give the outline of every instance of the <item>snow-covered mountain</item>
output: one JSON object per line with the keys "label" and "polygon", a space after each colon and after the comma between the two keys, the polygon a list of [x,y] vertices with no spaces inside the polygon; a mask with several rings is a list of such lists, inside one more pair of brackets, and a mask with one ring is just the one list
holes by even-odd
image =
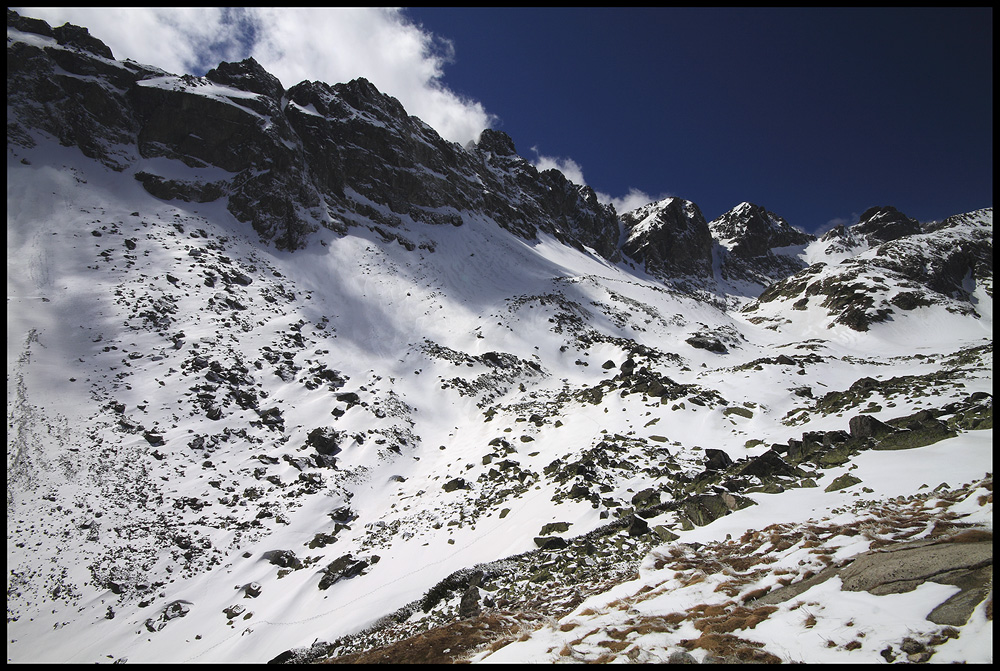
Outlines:
{"label": "snow-covered mountain", "polygon": [[307,81],[286,90],[254,60],[221,64],[200,79],[122,60],[83,27],[56,27],[8,11],[8,486],[8,662],[488,661],[992,661],[992,209],[921,225],[890,208],[872,208],[857,225],[815,240],[762,207],[745,202],[710,223],[691,201],[673,197],[620,215],[554,169],[540,172],[519,156],[509,135],[489,130],[467,148],[447,142],[364,79],[335,85]]}

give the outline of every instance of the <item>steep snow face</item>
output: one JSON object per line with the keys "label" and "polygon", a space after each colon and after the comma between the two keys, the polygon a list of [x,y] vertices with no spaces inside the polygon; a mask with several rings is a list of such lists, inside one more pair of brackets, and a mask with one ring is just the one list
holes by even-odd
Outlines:
{"label": "steep snow face", "polygon": [[[958,332],[959,314],[939,338],[845,337],[847,332],[762,328],[545,236],[529,243],[485,220],[470,217],[458,228],[409,222],[391,233],[364,227],[316,234],[306,252],[280,252],[262,245],[220,205],[158,201],[133,180],[40,137],[34,149],[8,152],[8,563],[11,573],[9,658],[60,661],[109,660],[260,661],[319,640],[332,642],[422,598],[450,573],[525,553],[524,567],[485,571],[493,588],[513,605],[546,583],[535,583],[539,531],[557,522],[573,538],[628,519],[639,492],[656,490],[661,503],[685,501],[703,471],[707,445],[746,459],[804,430],[844,430],[849,415],[828,413],[818,399],[828,390],[849,390],[858,379],[909,376],[906,393],[889,386],[868,397],[874,416],[897,417],[922,408],[917,382],[949,365],[938,357],[982,342],[985,330]],[[989,361],[964,356],[966,375],[940,378],[933,407],[992,387]],[[607,556],[641,558],[651,540],[625,533],[626,543]],[[655,520],[666,538],[691,524],[672,512]],[[590,590],[615,573],[598,552]],[[424,617],[437,623],[459,605],[446,597]],[[938,317],[918,310],[908,315],[913,331],[933,325]],[[817,469],[810,475],[823,489],[840,472]],[[201,169],[175,164],[173,173],[184,179]],[[972,458],[971,470],[990,466]]]}
{"label": "steep snow face", "polygon": [[[154,199],[135,181],[41,138],[33,149],[11,151],[8,164],[8,406],[13,414],[8,446],[9,562],[14,580],[11,654],[66,659],[258,660],[316,639],[348,633],[413,600],[454,570],[536,548],[533,539],[543,524],[564,520],[581,534],[602,523],[613,500],[626,506],[637,475],[608,480],[602,506],[567,495],[573,484],[543,471],[547,465],[593,447],[608,431],[625,436],[653,418],[633,419],[620,400],[602,402],[613,421],[593,421],[593,404],[575,397],[611,380],[636,346],[658,354],[660,374],[672,369],[683,394],[700,393],[691,371],[715,355],[683,343],[698,330],[736,333],[729,317],[543,235],[530,244],[486,220],[470,218],[457,228],[411,223],[388,238],[376,229],[354,228],[351,234],[318,233],[308,251],[293,254],[264,247],[218,203],[194,204]],[[366,574],[321,590],[322,570],[346,553],[370,563]],[[223,614],[234,602],[249,607],[253,622]],[[264,589],[252,602],[232,588],[253,583]],[[632,457],[637,467],[656,456],[651,442]],[[300,561],[269,562],[276,550],[293,551]],[[178,162],[169,167],[182,179],[199,172]],[[35,617],[41,607],[57,610],[57,621]],[[505,462],[503,477],[490,475],[494,462]],[[459,478],[469,485],[446,491],[442,486]],[[177,603],[184,604],[185,617],[169,617]]]}

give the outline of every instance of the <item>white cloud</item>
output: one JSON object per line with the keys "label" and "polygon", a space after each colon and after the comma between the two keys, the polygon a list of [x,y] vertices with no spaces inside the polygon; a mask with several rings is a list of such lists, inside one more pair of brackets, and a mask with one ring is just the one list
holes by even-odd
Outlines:
{"label": "white cloud", "polygon": [[610,203],[614,206],[617,213],[621,214],[645,205],[671,196],[673,194],[662,193],[658,196],[652,196],[634,187],[630,187],[628,194],[621,198],[617,198],[601,192],[595,192],[599,202],[606,203]]}
{"label": "white cloud", "polygon": [[[668,197],[673,194],[663,193],[655,197],[631,186],[628,193],[622,197],[613,197],[608,194],[595,190],[595,194],[599,202],[606,204],[610,203],[615,207],[615,211],[620,214]],[[562,158],[542,155],[535,145],[530,150],[535,153],[536,159],[532,164],[540,171],[554,168],[562,172],[565,177],[576,184],[586,185],[582,167],[570,157]]]}
{"label": "white cloud", "polygon": [[493,118],[480,103],[459,96],[441,83],[445,65],[456,57],[451,43],[413,24],[398,9],[378,8],[97,8],[73,7],[69,8],[16,8],[21,15],[44,19],[54,26],[67,22],[84,26],[111,48],[117,58],[128,58],[180,74],[206,71],[223,60],[236,61],[252,56],[287,88],[303,80],[317,80],[332,84],[367,77],[378,89],[399,99],[408,113],[419,117],[448,139],[464,144],[491,125]]}
{"label": "white cloud", "polygon": [[580,185],[587,185],[583,175],[582,167],[571,158],[562,158],[540,155],[538,148],[533,146],[530,150],[536,154],[536,159],[532,164],[540,171],[551,169],[559,170],[569,180]]}

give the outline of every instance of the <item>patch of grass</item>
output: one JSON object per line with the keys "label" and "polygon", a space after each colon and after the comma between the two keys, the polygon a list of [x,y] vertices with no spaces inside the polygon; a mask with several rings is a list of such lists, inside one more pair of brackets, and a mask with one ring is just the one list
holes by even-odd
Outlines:
{"label": "patch of grass", "polygon": [[731,611],[715,617],[707,617],[693,622],[695,628],[706,633],[727,633],[742,629],[751,629],[764,620],[772,613],[779,609],[775,606],[764,606],[754,609],[739,606]]}
{"label": "patch of grass", "polygon": [[743,603],[747,603],[755,600],[767,594],[770,590],[770,586],[766,586],[749,592],[742,597]]}
{"label": "patch of grass", "polygon": [[689,651],[699,647],[716,656],[742,663],[782,663],[781,658],[762,649],[763,643],[746,640],[730,634],[710,633],[705,633],[696,639],[684,639],[678,644]]}
{"label": "patch of grass", "polygon": [[633,643],[622,640],[599,641],[597,645],[607,648],[613,652],[617,653],[632,645]]}
{"label": "patch of grass", "polygon": [[371,664],[376,663],[403,664],[428,664],[451,663],[485,649],[496,651],[510,643],[527,628],[533,630],[536,626],[529,623],[531,618],[493,613],[488,613],[472,618],[458,621],[434,628],[387,645],[361,652],[342,655],[323,661],[327,663]]}
{"label": "patch of grass", "polygon": [[952,543],[992,542],[992,532],[984,529],[968,529],[948,538],[942,539],[941,542]]}

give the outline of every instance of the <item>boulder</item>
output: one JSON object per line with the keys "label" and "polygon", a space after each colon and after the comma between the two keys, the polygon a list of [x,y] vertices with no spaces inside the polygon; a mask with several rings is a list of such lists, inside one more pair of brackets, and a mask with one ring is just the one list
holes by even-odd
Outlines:
{"label": "boulder", "polygon": [[681,504],[679,511],[696,526],[704,526],[729,513],[731,509],[721,495],[703,494],[690,497]]}
{"label": "boulder", "polygon": [[318,586],[320,590],[324,590],[343,579],[348,579],[362,574],[369,566],[369,561],[362,559],[356,559],[349,553],[338,558],[326,566],[323,570],[324,574],[320,581]]}
{"label": "boulder", "polygon": [[462,477],[457,477],[445,483],[443,486],[444,491],[449,492],[455,491],[459,489],[470,489],[469,485]]}
{"label": "boulder", "polygon": [[342,436],[337,430],[329,427],[319,427],[309,432],[307,439],[306,444],[312,447],[321,455],[335,455],[341,451],[340,444]]}
{"label": "boulder", "polygon": [[865,414],[861,414],[850,419],[849,426],[849,430],[852,437],[857,438],[870,438],[880,439],[892,433],[894,429],[871,415]]}
{"label": "boulder", "polygon": [[696,335],[686,339],[686,342],[693,347],[717,353],[726,353],[727,349],[723,343],[718,339],[713,337],[701,335]]}
{"label": "boulder", "polygon": [[568,546],[568,542],[564,538],[557,536],[545,536],[541,537],[535,537],[534,540],[535,544],[541,549],[546,550],[555,550],[564,548]]}
{"label": "boulder", "polygon": [[631,500],[632,505],[638,508],[645,508],[660,504],[660,492],[654,488],[646,488],[635,494]]}
{"label": "boulder", "polygon": [[925,446],[958,435],[957,431],[952,430],[944,422],[932,417],[918,423],[913,423],[910,428],[898,431],[886,436],[876,444],[875,450],[891,450],[910,449]]}
{"label": "boulder", "polygon": [[554,522],[552,523],[544,524],[539,533],[541,537],[557,533],[563,533],[567,531],[571,523],[561,522]]}
{"label": "boulder", "polygon": [[266,552],[262,555],[268,562],[279,567],[297,569],[302,568],[303,564],[296,556],[294,552],[290,550],[272,550]]}
{"label": "boulder", "polygon": [[474,617],[480,614],[481,610],[480,599],[480,591],[478,587],[472,586],[464,592],[459,605],[459,618],[466,618]]}
{"label": "boulder", "polygon": [[633,515],[630,523],[627,529],[629,536],[634,537],[643,535],[649,532],[650,528],[648,523],[643,519],[637,516]]}
{"label": "boulder", "polygon": [[992,538],[988,540],[969,542],[949,542],[919,541],[902,543],[877,551],[862,554],[840,572],[844,591],[866,591],[875,595],[897,594],[911,591],[927,581],[958,586],[961,591],[935,607],[926,617],[931,621],[941,625],[961,626],[965,624],[975,608],[992,590]]}
{"label": "boulder", "polygon": [[836,491],[848,488],[862,482],[860,479],[848,473],[846,473],[834,479],[825,489],[824,492],[829,492]]}
{"label": "boulder", "polygon": [[745,464],[734,471],[734,475],[753,476],[763,479],[778,477],[797,477],[803,474],[800,470],[784,461],[777,451],[772,448],[763,454],[748,460]]}
{"label": "boulder", "polygon": [[733,461],[725,451],[712,448],[705,448],[706,462],[705,469],[714,470],[724,470],[734,463]]}

